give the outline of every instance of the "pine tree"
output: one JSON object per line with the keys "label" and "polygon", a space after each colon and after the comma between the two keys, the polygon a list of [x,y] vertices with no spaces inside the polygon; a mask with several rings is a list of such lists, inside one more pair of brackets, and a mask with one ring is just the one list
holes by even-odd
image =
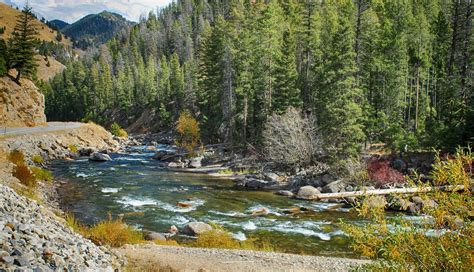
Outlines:
{"label": "pine tree", "polygon": [[173,103],[174,101],[173,112],[175,117],[178,118],[180,112],[183,108],[184,102],[184,76],[183,71],[181,67],[178,55],[175,53],[171,55],[170,66],[170,90],[172,95]]}
{"label": "pine tree", "polygon": [[300,97],[300,92],[297,83],[298,76],[296,68],[296,57],[294,37],[291,29],[287,29],[283,35],[283,43],[281,49],[281,53],[277,61],[277,67],[275,70],[275,93],[273,97],[273,110],[280,114],[284,113],[289,106],[298,107],[303,106]]}
{"label": "pine tree", "polygon": [[9,59],[8,62],[8,68],[17,70],[17,74],[14,80],[19,84],[20,77],[23,75],[27,76],[34,75],[37,65],[35,59],[35,49],[37,42],[37,37],[38,33],[33,23],[34,18],[31,7],[26,4],[21,13],[17,18],[17,22],[11,37],[9,41],[8,48]]}
{"label": "pine tree", "polygon": [[352,25],[352,18],[354,6],[350,0],[344,1],[334,1],[326,2],[323,13],[324,18],[328,24],[322,34],[322,46],[321,50],[324,57],[321,65],[317,72],[318,76],[316,114],[320,124],[321,129],[325,131],[326,141],[335,147],[333,155],[356,155],[360,149],[359,145],[364,139],[363,127],[361,123],[362,113],[360,105],[358,103],[361,98],[360,89],[357,88],[354,75],[356,70],[355,62],[354,41],[354,33]]}

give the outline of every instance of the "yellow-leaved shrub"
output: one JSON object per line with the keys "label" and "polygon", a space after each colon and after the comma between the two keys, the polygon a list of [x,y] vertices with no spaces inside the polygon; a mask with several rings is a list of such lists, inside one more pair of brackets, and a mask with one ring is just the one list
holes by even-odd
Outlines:
{"label": "yellow-leaved shrub", "polygon": [[200,140],[200,133],[199,122],[194,118],[192,116],[188,111],[183,111],[180,115],[178,120],[176,124],[176,130],[178,134],[178,138],[176,141],[176,145],[188,151],[191,156],[195,155],[195,149],[199,146]]}
{"label": "yellow-leaved shrub", "polygon": [[[361,226],[343,224],[344,229],[351,239],[353,248],[362,255],[377,260],[365,266],[366,269],[384,271],[471,271],[473,258],[472,251],[474,232],[474,227],[472,222],[474,206],[473,198],[470,189],[473,183],[473,154],[470,149],[466,150],[459,149],[454,156],[443,159],[438,156],[433,166],[431,177],[435,186],[456,185],[464,186],[463,190],[452,191],[442,187],[437,187],[434,191],[419,195],[425,201],[435,201],[436,206],[429,205],[423,206],[422,212],[424,216],[419,220],[409,220],[405,217],[400,216],[394,219],[390,219],[385,216],[383,209],[371,209],[365,201],[358,209],[360,215],[370,220],[367,225]],[[430,183],[417,186],[431,186]],[[410,182],[415,186],[416,182],[412,180]]]}

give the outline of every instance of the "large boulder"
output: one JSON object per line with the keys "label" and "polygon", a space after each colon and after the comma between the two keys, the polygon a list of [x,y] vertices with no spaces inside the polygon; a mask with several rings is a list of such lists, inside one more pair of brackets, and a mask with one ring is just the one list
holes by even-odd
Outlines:
{"label": "large boulder", "polygon": [[297,194],[297,198],[303,199],[307,199],[315,196],[316,195],[320,194],[320,191],[314,187],[312,186],[304,186],[299,189]]}
{"label": "large boulder", "polygon": [[212,230],[212,226],[209,225],[209,224],[202,222],[192,222],[190,223],[189,223],[183,228],[182,233],[189,235],[193,235],[194,236],[199,235],[205,232],[210,231]]}
{"label": "large boulder", "polygon": [[189,167],[192,168],[198,168],[202,167],[202,163],[203,157],[201,156],[197,157],[195,157],[190,159],[189,162]]}
{"label": "large boulder", "polygon": [[81,148],[78,150],[78,154],[81,156],[89,156],[93,153],[97,151],[93,148],[89,147],[83,147],[85,148]]}
{"label": "large boulder", "polygon": [[345,187],[346,185],[343,180],[339,180],[332,182],[323,187],[322,190],[323,193],[334,193],[345,192]]}
{"label": "large boulder", "polygon": [[94,161],[101,162],[110,161],[112,160],[110,156],[107,154],[105,154],[97,152],[93,152],[90,156],[89,159],[90,161]]}
{"label": "large boulder", "polygon": [[148,241],[166,241],[166,239],[165,235],[161,234],[162,233],[152,232],[146,232],[144,236],[144,239]]}

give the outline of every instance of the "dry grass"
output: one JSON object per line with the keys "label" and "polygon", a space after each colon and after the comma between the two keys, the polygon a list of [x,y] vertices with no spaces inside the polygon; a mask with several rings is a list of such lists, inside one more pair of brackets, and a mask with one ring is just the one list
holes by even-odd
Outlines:
{"label": "dry grass", "polygon": [[19,150],[14,150],[9,153],[7,157],[9,161],[15,164],[16,165],[23,165],[25,164],[24,153]]}
{"label": "dry grass", "polygon": [[196,247],[207,248],[216,248],[233,249],[237,249],[241,248],[240,242],[234,239],[231,234],[223,230],[219,229],[213,229],[213,230],[205,232],[199,235],[197,239],[191,243],[190,242],[190,246]]}
{"label": "dry grass", "polygon": [[110,215],[108,220],[100,222],[92,227],[87,231],[88,237],[95,243],[99,245],[107,245],[113,247],[118,247],[122,246],[126,244],[135,244],[140,243],[144,241],[142,233],[125,224],[121,219],[117,219],[113,220]]}
{"label": "dry grass", "polygon": [[[0,15],[1,13],[0,21],[0,25],[6,27],[5,32],[3,35],[3,38],[8,39],[15,26],[17,17],[21,12],[21,10],[17,10],[4,3],[0,2]],[[40,40],[57,42],[56,39],[56,34],[57,32],[51,29],[46,25],[42,23],[38,20],[35,20],[35,25],[39,33],[38,37]],[[60,44],[68,45],[72,45],[71,39],[67,39],[66,40],[64,36]]]}
{"label": "dry grass", "polygon": [[231,233],[227,231],[223,228],[215,224],[212,224],[213,228],[212,230],[200,234],[196,240],[186,245],[193,247],[208,248],[237,249],[260,251],[264,251],[271,252],[275,251],[273,247],[268,242],[264,241],[260,241],[256,239],[249,239],[245,241],[239,241],[233,238]]}
{"label": "dry grass", "polygon": [[28,166],[24,165],[25,164],[21,164],[19,165],[15,165],[13,169],[12,175],[20,181],[21,183],[29,188],[36,188],[37,184],[37,181],[35,176]]}

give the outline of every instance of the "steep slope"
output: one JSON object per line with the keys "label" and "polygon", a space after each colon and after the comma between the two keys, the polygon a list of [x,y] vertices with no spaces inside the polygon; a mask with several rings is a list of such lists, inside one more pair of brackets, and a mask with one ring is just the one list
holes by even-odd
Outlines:
{"label": "steep slope", "polygon": [[120,30],[128,28],[134,24],[126,20],[125,18],[118,14],[105,11],[98,14],[92,14],[88,15],[76,22],[63,28],[62,32],[73,39],[75,41],[75,45],[81,48],[85,48],[89,46],[96,46],[104,43],[111,39]]}
{"label": "steep slope", "polygon": [[5,127],[17,127],[41,125],[46,123],[46,117],[44,113],[45,103],[44,96],[32,82],[26,79],[20,79],[21,85],[16,84],[15,82],[8,77],[0,77],[0,126]]}
{"label": "steep slope", "polygon": [[[0,27],[5,27],[5,31],[2,38],[8,39],[15,26],[18,15],[22,12],[13,8],[6,4],[0,2]],[[39,33],[38,38],[45,41],[51,42],[57,42],[56,39],[57,31],[50,28],[45,24],[40,22],[39,20],[35,20],[35,24],[37,29]],[[64,45],[72,45],[71,40],[63,37],[60,43]]]}
{"label": "steep slope", "polygon": [[51,21],[50,22],[49,20],[48,25],[55,29],[61,30],[62,29],[70,25],[70,24],[61,20],[56,19]]}

